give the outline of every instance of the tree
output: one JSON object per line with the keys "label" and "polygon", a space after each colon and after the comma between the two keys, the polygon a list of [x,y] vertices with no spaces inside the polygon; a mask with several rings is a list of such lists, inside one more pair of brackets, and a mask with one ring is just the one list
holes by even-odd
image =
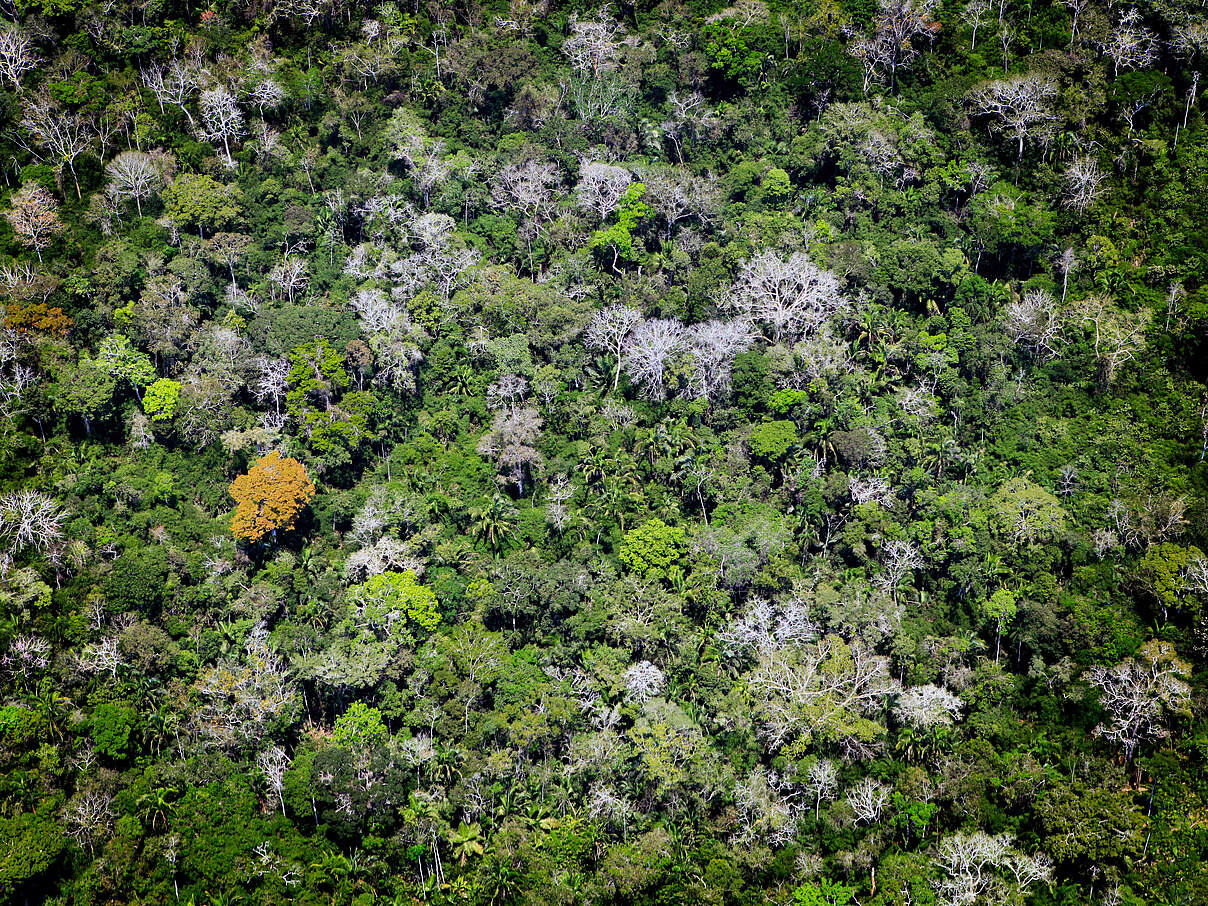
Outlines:
{"label": "tree", "polygon": [[134,198],[140,218],[142,214],[141,202],[145,198],[153,197],[163,186],[164,182],[163,174],[155,159],[149,154],[137,151],[123,151],[107,164],[106,169],[111,181],[110,190],[117,197],[121,199]]}
{"label": "tree", "polygon": [[1016,602],[1015,595],[1007,588],[998,588],[989,599],[982,603],[981,608],[984,618],[994,625],[996,635],[995,654],[995,664],[999,661],[1001,638],[1003,630],[1016,616]]}
{"label": "tree", "polygon": [[228,167],[234,167],[230,149],[230,141],[238,139],[244,132],[244,118],[233,94],[223,86],[216,86],[202,92],[200,99],[201,131],[204,137],[212,141],[222,140]]}
{"label": "tree", "polygon": [[744,262],[730,292],[723,300],[723,305],[740,311],[751,321],[769,326],[772,332],[770,342],[795,341],[811,334],[847,307],[838,279],[831,273],[815,265],[804,252],[795,252],[786,259],[768,250]]}
{"label": "tree", "polygon": [[228,488],[237,505],[231,521],[232,531],[237,538],[256,543],[271,532],[274,538],[278,529],[289,529],[314,495],[315,491],[304,466],[296,460],[282,456],[276,449],[254,463],[247,474],[238,477]]}
{"label": "tree", "polygon": [[591,213],[601,222],[617,210],[634,180],[632,173],[626,168],[598,162],[587,162],[580,169],[579,181],[575,189],[576,201],[578,207]]}
{"label": "tree", "polygon": [[148,385],[143,397],[143,412],[150,417],[152,421],[170,421],[175,414],[179,400],[181,384],[171,379],[161,378]]}
{"label": "tree", "polygon": [[19,26],[6,26],[0,30],[0,75],[11,83],[16,90],[21,91],[21,78],[27,72],[37,68],[42,61],[29,34]]}
{"label": "tree", "polygon": [[1025,142],[1045,143],[1051,135],[1057,119],[1048,106],[1058,93],[1057,84],[1051,77],[1030,73],[1026,73],[988,83],[970,94],[970,101],[976,114],[991,117],[991,131],[1007,132],[1016,142],[1018,149],[1017,159],[1022,160]]}
{"label": "tree", "polygon": [[776,420],[760,424],[752,430],[749,443],[752,454],[771,462],[780,462],[786,457],[791,449],[799,443],[800,439],[795,424],[788,420]]}
{"label": "tree", "polygon": [[1084,212],[1102,196],[1106,190],[1103,184],[1107,176],[1100,168],[1096,159],[1088,155],[1079,155],[1072,160],[1064,173],[1066,189],[1066,202],[1070,208],[1080,213]]}
{"label": "tree", "polygon": [[347,597],[353,619],[360,629],[370,629],[389,638],[408,639],[412,636],[406,628],[409,624],[430,632],[441,622],[439,604],[433,590],[419,583],[414,571],[406,570],[401,572],[387,572],[373,576],[363,583],[349,588]]}
{"label": "tree", "polygon": [[641,222],[650,217],[650,208],[642,199],[646,192],[645,186],[640,183],[634,183],[627,188],[617,207],[617,219],[615,223],[594,233],[587,246],[592,249],[609,249],[612,253],[611,269],[620,275],[617,265],[621,262],[630,263],[640,260],[640,253],[635,247],[633,232]]}
{"label": "tree", "polygon": [[643,578],[656,580],[666,577],[671,567],[678,562],[684,550],[686,539],[685,531],[677,526],[669,526],[660,519],[654,518],[626,533],[616,555],[623,565]]}
{"label": "tree", "polygon": [[1057,357],[1063,331],[1067,324],[1066,314],[1048,290],[1036,288],[1026,291],[1021,299],[1014,300],[1007,305],[1004,311],[1005,328],[1016,343],[1026,349],[1042,363]]}
{"label": "tree", "polygon": [[1099,366],[1099,380],[1103,388],[1112,384],[1123,366],[1135,359],[1144,347],[1146,332],[1152,320],[1153,310],[1145,306],[1133,311],[1122,310],[1108,295],[1096,293],[1076,302],[1072,307],[1070,319],[1093,329],[1093,351]]}
{"label": "tree", "polygon": [[59,203],[49,192],[33,184],[26,184],[10,198],[10,209],[6,215],[19,240],[34,249],[40,263],[43,259],[42,252],[50,247],[55,237],[63,232],[64,227],[59,218]]}
{"label": "tree", "polygon": [[333,742],[337,745],[365,754],[388,741],[389,733],[382,719],[381,711],[360,701],[354,701],[335,722],[332,733]]}
{"label": "tree", "polygon": [[624,368],[632,380],[641,388],[643,396],[652,400],[665,399],[667,392],[667,371],[686,350],[684,327],[676,319],[649,319],[636,323],[628,336],[623,353]]}
{"label": "tree", "polygon": [[205,175],[191,174],[180,174],[161,193],[168,216],[179,224],[195,224],[198,228],[199,234],[204,240],[206,228],[217,229],[236,219],[240,214],[235,188],[224,185]]}
{"label": "tree", "polygon": [[999,530],[1020,545],[1028,545],[1055,540],[1065,529],[1067,516],[1056,497],[1026,478],[1018,477],[1006,481],[991,497],[990,504]]}
{"label": "tree", "polygon": [[1086,672],[1086,679],[1100,691],[1100,703],[1108,715],[1108,721],[1096,728],[1095,733],[1122,746],[1126,760],[1131,761],[1142,744],[1152,739],[1168,737],[1169,731],[1164,725],[1170,717],[1189,713],[1191,690],[1185,679],[1190,676],[1190,665],[1178,657],[1170,643],[1154,639],[1142,646],[1136,657],[1128,658],[1114,667],[1095,666]]}
{"label": "tree", "polygon": [[955,833],[941,840],[937,859],[945,875],[937,886],[941,903],[945,906],[969,906],[981,902],[1008,902],[1013,896],[1025,894],[1036,882],[1048,882],[1052,874],[1051,861],[1043,854],[1029,856],[1013,848],[1014,840],[1010,834],[991,835],[978,831],[971,833]]}
{"label": "tree", "polygon": [[75,166],[77,159],[93,146],[97,136],[94,124],[79,113],[62,110],[48,97],[41,97],[30,102],[25,108],[21,124],[33,137],[36,143],[45,149],[54,159],[67,166],[72,174],[78,199],[83,199]]}
{"label": "tree", "polygon": [[588,326],[585,335],[585,341],[588,348],[606,352],[612,355],[615,360],[612,388],[615,393],[624,359],[624,352],[628,345],[628,341],[633,330],[643,319],[638,311],[620,304],[612,304],[596,312]]}

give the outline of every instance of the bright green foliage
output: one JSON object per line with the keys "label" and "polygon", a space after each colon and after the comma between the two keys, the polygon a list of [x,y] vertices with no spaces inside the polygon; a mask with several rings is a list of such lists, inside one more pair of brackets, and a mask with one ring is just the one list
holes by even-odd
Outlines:
{"label": "bright green foliage", "polygon": [[134,348],[126,336],[119,334],[111,334],[100,345],[97,352],[97,362],[115,378],[127,381],[140,390],[156,380],[156,371],[148,356]]}
{"label": "bright green foliage", "polygon": [[793,422],[786,420],[776,420],[759,424],[751,433],[750,446],[752,453],[761,458],[775,462],[780,462],[799,441],[797,429]]}
{"label": "bright green foliage", "polygon": [[824,878],[817,881],[808,882],[795,888],[793,892],[793,903],[797,906],[846,906],[853,901],[857,888]]}
{"label": "bright green foliage", "polygon": [[361,701],[354,701],[335,722],[332,735],[333,741],[343,747],[362,752],[385,743],[389,735],[380,710]]}
{"label": "bright green foliage", "polygon": [[61,827],[52,818],[29,812],[10,817],[0,817],[0,849],[5,855],[0,861],[0,897],[7,901],[8,897],[22,885],[48,872],[55,864],[59,856],[68,847],[68,840]]}
{"label": "bright green foliage", "polygon": [[416,574],[411,570],[399,572],[388,572],[374,576],[365,582],[350,588],[348,592],[348,602],[355,610],[357,620],[388,635],[394,635],[403,630],[404,621],[429,631],[435,628],[441,621],[438,601],[432,589],[419,583]]}
{"label": "bright green foliage", "polygon": [[730,25],[714,25],[705,28],[703,49],[710,68],[726,80],[751,88],[757,83],[763,65],[763,61],[757,51],[753,50]]}
{"label": "bright green foliage", "polygon": [[782,415],[788,414],[793,408],[808,400],[808,393],[802,390],[783,389],[775,391],[769,398],[768,405],[773,412]]}
{"label": "bright green foliage", "polygon": [[1016,597],[1008,588],[999,588],[982,604],[981,609],[985,619],[994,627],[996,636],[995,659],[998,660],[1002,632],[1014,619],[1016,615]]}
{"label": "bright green foliage", "polygon": [[1196,617],[1203,605],[1204,593],[1197,590],[1189,580],[1188,571],[1208,560],[1198,547],[1184,547],[1167,541],[1150,546],[1137,568],[1137,578],[1146,591],[1151,595],[1163,612],[1172,611]]}
{"label": "bright green foliage", "polygon": [[635,182],[628,187],[618,206],[615,223],[595,233],[589,242],[589,248],[607,250],[611,252],[611,267],[616,271],[618,263],[633,263],[639,261],[641,251],[635,246],[634,231],[640,224],[651,216],[650,208],[643,199],[647,191],[646,186],[639,182]]}
{"label": "bright green foliage", "polygon": [[130,749],[139,720],[137,711],[124,702],[100,704],[93,712],[91,720],[92,740],[97,752],[110,758],[121,759],[132,753]]}
{"label": "bright green foliage", "polygon": [[291,365],[288,377],[289,391],[287,400],[292,412],[301,416],[309,405],[329,406],[336,396],[349,387],[350,379],[345,368],[344,357],[329,344],[327,340],[321,339],[297,347],[290,352]]}
{"label": "bright green foliage", "polygon": [[240,214],[236,191],[233,187],[224,185],[205,175],[195,174],[181,174],[162,190],[161,197],[168,215],[180,224],[196,226],[203,239],[208,229],[212,233],[232,223]]}
{"label": "bright green foliage", "polygon": [[0,705],[0,746],[7,750],[12,751],[22,747],[35,740],[40,730],[44,729],[43,723],[35,711],[20,705]]}
{"label": "bright green foliage", "polygon": [[769,170],[763,177],[761,181],[761,188],[765,199],[773,203],[779,203],[788,199],[792,191],[792,184],[788,173],[783,169],[776,167]]}
{"label": "bright green foliage", "polygon": [[161,378],[148,385],[143,396],[143,410],[154,421],[169,421],[176,413],[181,387],[179,382],[165,378]]}
{"label": "bright green foliage", "polygon": [[634,573],[649,579],[667,578],[668,570],[681,559],[686,541],[686,533],[682,527],[666,525],[661,519],[654,518],[626,533],[617,551],[617,556],[621,563]]}
{"label": "bright green foliage", "polygon": [[1067,515],[1055,496],[1026,478],[1012,478],[1003,484],[993,495],[990,502],[996,526],[1000,532],[1020,544],[1027,545],[1055,540],[1065,528]]}
{"label": "bright green foliage", "polygon": [[117,613],[132,611],[150,613],[157,608],[163,599],[168,572],[167,554],[159,547],[150,547],[121,554],[114,562],[102,586],[111,611]]}

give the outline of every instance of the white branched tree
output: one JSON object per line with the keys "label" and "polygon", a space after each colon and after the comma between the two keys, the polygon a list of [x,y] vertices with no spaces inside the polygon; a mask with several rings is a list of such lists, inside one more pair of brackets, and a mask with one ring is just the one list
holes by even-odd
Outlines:
{"label": "white branched tree", "polygon": [[1086,678],[1100,691],[1099,701],[1109,719],[1095,730],[1098,734],[1120,746],[1129,761],[1146,741],[1169,736],[1167,721],[1170,717],[1188,713],[1191,691],[1187,681],[1191,671],[1190,665],[1178,657],[1171,643],[1152,639],[1142,647],[1136,657],[1130,658],[1113,667],[1096,666],[1087,671]]}
{"label": "white branched tree", "polygon": [[798,340],[812,333],[847,307],[838,278],[828,271],[815,265],[804,252],[794,253],[785,259],[767,250],[744,263],[730,291],[722,301],[724,306],[740,311],[750,321],[770,327],[771,336],[766,339],[776,342]]}
{"label": "white branched tree", "polygon": [[1017,159],[1022,159],[1026,142],[1045,144],[1051,136],[1057,119],[1049,105],[1058,93],[1056,81],[1049,76],[1027,73],[988,83],[970,94],[970,104],[975,114],[990,117],[990,130],[1007,134],[1017,143]]}

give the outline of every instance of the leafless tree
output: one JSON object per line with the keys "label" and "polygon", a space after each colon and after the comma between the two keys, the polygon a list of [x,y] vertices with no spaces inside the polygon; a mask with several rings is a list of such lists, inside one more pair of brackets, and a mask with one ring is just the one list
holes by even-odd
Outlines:
{"label": "leafless tree", "polygon": [[273,110],[280,106],[286,96],[285,92],[279,83],[269,76],[264,76],[254,80],[247,90],[247,102],[256,108],[261,118],[263,118],[266,110]]}
{"label": "leafless tree", "polygon": [[524,495],[527,480],[544,465],[544,458],[535,447],[539,439],[543,420],[536,409],[523,408],[495,414],[491,428],[480,441],[477,448],[479,453],[494,460],[498,465],[503,480],[515,486],[518,494]]}
{"label": "leafless tree", "polygon": [[202,91],[200,101],[201,135],[209,141],[222,141],[226,156],[228,166],[234,166],[229,143],[241,137],[244,131],[244,116],[237,103],[235,96],[225,87],[220,85]]}
{"label": "leafless tree", "polygon": [[971,51],[975,49],[977,32],[985,17],[991,14],[993,5],[991,0],[970,0],[962,10],[961,20],[972,27]]}
{"label": "leafless tree", "polygon": [[603,73],[612,69],[619,58],[624,42],[619,25],[602,14],[593,19],[581,20],[572,15],[568,24],[571,35],[562,43],[561,50],[580,75],[598,79]]}
{"label": "leafless tree", "polygon": [[666,378],[667,369],[678,355],[686,351],[684,327],[675,319],[651,319],[639,321],[632,330],[624,347],[623,356],[624,369],[633,381],[640,386],[644,397],[654,400],[664,399],[667,393]]}
{"label": "leafless tree", "polygon": [[642,315],[637,311],[621,304],[613,304],[595,313],[585,332],[585,341],[588,348],[608,353],[615,358],[615,365],[612,389],[616,390],[623,363],[624,351],[627,347],[631,333],[642,320]]}
{"label": "leafless tree", "polygon": [[287,254],[272,270],[268,276],[273,289],[274,299],[278,288],[284,300],[292,304],[297,295],[305,291],[310,281],[309,266],[306,259],[296,254]]}
{"label": "leafless tree", "polygon": [[819,636],[819,627],[810,615],[808,602],[802,597],[793,596],[783,603],[775,604],[762,597],[752,597],[745,612],[720,633],[718,638],[729,656],[759,657],[772,654],[781,648],[815,642]]}
{"label": "leafless tree", "polygon": [[110,190],[120,199],[134,198],[140,218],[142,215],[141,200],[152,196],[162,188],[164,181],[162,171],[152,156],[143,152],[127,150],[120,153],[107,164],[106,171],[111,181]]}
{"label": "leafless tree", "polygon": [[770,326],[773,341],[798,340],[812,333],[847,307],[838,278],[833,274],[815,265],[804,252],[797,252],[784,259],[772,251],[765,251],[744,263],[730,291],[722,301],[724,306],[740,310],[750,321]]}
{"label": "leafless tree", "polygon": [[1088,155],[1078,155],[1066,169],[1064,175],[1066,190],[1066,204],[1077,212],[1083,212],[1097,201],[1106,190],[1103,185],[1106,175],[1100,168],[1097,161]]}
{"label": "leafless tree", "polygon": [[847,791],[845,799],[855,816],[857,821],[869,825],[875,824],[879,821],[890,798],[891,789],[886,785],[869,777],[864,777]]}
{"label": "leafless tree", "polygon": [[640,704],[652,698],[662,694],[666,684],[666,678],[663,671],[649,661],[644,661],[631,665],[624,674],[624,681],[627,698]]}
{"label": "leafless tree", "polygon": [[895,596],[898,588],[909,575],[925,566],[924,558],[916,545],[909,541],[900,539],[890,539],[884,546],[881,557],[883,572],[877,576],[876,583]]}
{"label": "leafless tree", "polygon": [[288,714],[295,704],[297,693],[289,678],[285,666],[269,648],[266,630],[258,626],[249,636],[241,659],[224,661],[205,671],[195,687],[200,706],[191,714],[203,738],[216,745],[229,748],[255,743],[261,739],[272,722]]}
{"label": "leafless tree", "polygon": [[719,206],[719,195],[714,177],[710,175],[696,176],[679,167],[664,167],[649,166],[639,169],[638,174],[648,191],[647,198],[653,211],[664,221],[666,241],[670,241],[676,224],[689,218],[695,218],[704,224],[711,221]]}
{"label": "leafless tree", "polygon": [[575,192],[577,206],[594,214],[598,220],[604,220],[614,212],[633,180],[631,172],[626,168],[598,162],[588,162],[581,166],[579,180]]}
{"label": "leafless tree", "polygon": [[1007,902],[1026,891],[1035,883],[1048,881],[1052,874],[1051,864],[1044,854],[1029,856],[1013,848],[1014,840],[1010,834],[990,835],[980,831],[969,833],[958,832],[944,838],[940,844],[936,860],[944,875],[936,886],[942,906],[970,906],[985,902]]}
{"label": "leafless tree", "polygon": [[950,726],[960,717],[963,710],[963,703],[954,693],[940,686],[929,684],[908,689],[899,696],[894,706],[895,716],[903,723],[917,729],[929,729],[939,726]]}
{"label": "leafless tree", "polygon": [[1170,735],[1165,723],[1168,716],[1189,712],[1191,690],[1185,679],[1190,676],[1190,665],[1179,658],[1170,643],[1154,639],[1144,644],[1136,656],[1110,668],[1097,666],[1087,670],[1086,679],[1100,691],[1100,703],[1108,715],[1108,721],[1095,729],[1097,734],[1121,746],[1127,760],[1131,761],[1143,743]]}
{"label": "leafless tree", "polygon": [[72,175],[78,198],[83,199],[74,165],[78,158],[92,147],[96,140],[97,134],[94,124],[81,114],[61,109],[47,96],[32,99],[25,107],[20,125],[33,136],[35,145],[44,149],[52,159],[67,167]]}
{"label": "leafless tree", "polygon": [[154,63],[140,71],[143,83],[155,96],[160,107],[161,114],[165,113],[165,104],[170,104],[181,110],[185,115],[191,126],[196,126],[195,122],[188,108],[188,103],[201,88],[203,72],[199,60],[190,57],[183,60],[175,58],[166,64]]}
{"label": "leafless tree", "polygon": [[1093,327],[1094,350],[1100,369],[1100,379],[1103,386],[1110,386],[1122,367],[1134,359],[1144,346],[1146,331],[1152,319],[1153,309],[1144,307],[1132,312],[1121,309],[1104,294],[1093,294],[1075,304],[1071,320]]}
{"label": "leafless tree", "polygon": [[41,62],[41,58],[30,35],[18,25],[10,25],[0,28],[0,76],[12,83],[16,90],[21,91],[21,78],[27,72],[37,68]]}
{"label": "leafless tree", "polygon": [[774,846],[787,844],[796,836],[800,818],[804,810],[799,801],[800,793],[797,787],[776,772],[757,767],[735,785],[734,796],[739,827],[738,842],[745,844],[758,840]]}
{"label": "leafless tree", "polygon": [[1046,142],[1051,135],[1057,119],[1048,105],[1057,94],[1057,83],[1049,76],[1027,73],[988,83],[970,94],[970,101],[977,114],[991,117],[991,130],[1009,134],[1017,144],[1018,158],[1022,159],[1025,141]]}
{"label": "leafless tree", "polygon": [[29,489],[25,489],[0,496],[0,536],[5,539],[10,554],[14,554],[27,547],[44,550],[59,541],[62,536],[62,524],[65,518],[65,512],[57,502],[43,493]]}
{"label": "leafless tree", "polygon": [[1144,24],[1143,18],[1136,8],[1121,13],[1116,25],[1105,42],[1101,45],[1103,52],[1113,61],[1114,75],[1118,77],[1121,69],[1143,69],[1151,65],[1157,58],[1158,43],[1156,37]]}
{"label": "leafless tree", "polygon": [[936,0],[880,0],[880,8],[873,22],[872,36],[859,38],[850,45],[849,51],[860,60],[864,68],[864,84],[866,92],[872,81],[882,73],[886,74],[891,88],[896,87],[897,70],[908,65],[923,52],[918,39],[933,36],[940,26],[934,19]]}
{"label": "leafless tree", "polygon": [[1025,292],[1023,298],[1009,302],[1004,311],[1004,320],[1007,333],[1022,347],[1026,349],[1040,361],[1049,361],[1057,356],[1062,333],[1066,324],[1064,316],[1059,304],[1046,289],[1033,289]]}
{"label": "leafless tree", "polygon": [[743,320],[720,321],[714,320],[693,325],[687,329],[686,336],[691,350],[693,367],[690,382],[690,392],[692,396],[716,401],[729,395],[731,387],[731,374],[735,357],[749,348],[753,341],[751,325]]}
{"label": "leafless tree", "polygon": [[822,758],[814,762],[807,771],[804,783],[806,789],[814,794],[815,800],[815,820],[819,814],[821,801],[834,799],[838,791],[838,773],[834,763],[829,759]]}
{"label": "leafless tree", "polygon": [[569,505],[575,493],[575,485],[564,475],[559,475],[549,482],[545,519],[559,531],[563,531],[570,522],[571,516]]}
{"label": "leafless tree", "polygon": [[87,792],[79,793],[68,802],[63,815],[68,834],[77,844],[91,853],[95,851],[97,844],[111,833],[115,816],[112,806],[113,796],[100,790],[92,790]]}
{"label": "leafless tree", "polygon": [[283,816],[286,812],[283,795],[285,774],[291,762],[284,748],[280,746],[273,746],[257,754],[256,765],[264,776],[269,789],[278,799]]}
{"label": "leafless tree", "polygon": [[6,216],[19,240],[34,249],[40,262],[42,262],[42,252],[51,246],[56,236],[63,232],[64,226],[59,217],[60,204],[51,193],[31,182],[18,190],[10,199],[11,207]]}
{"label": "leafless tree", "polygon": [[1081,15],[1087,8],[1090,4],[1090,0],[1062,0],[1063,5],[1069,9],[1071,14],[1071,37],[1070,46],[1072,47],[1078,36],[1079,32],[1079,20]]}

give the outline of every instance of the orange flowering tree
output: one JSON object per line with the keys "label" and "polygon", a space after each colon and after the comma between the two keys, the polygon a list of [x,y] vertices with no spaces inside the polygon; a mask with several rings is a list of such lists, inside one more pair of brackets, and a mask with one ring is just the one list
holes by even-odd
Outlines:
{"label": "orange flowering tree", "polygon": [[237,538],[253,542],[258,541],[271,532],[275,538],[277,529],[289,529],[314,495],[315,488],[302,464],[293,458],[282,457],[279,451],[273,451],[253,464],[247,474],[237,477],[229,487],[229,492],[236,501],[237,506],[231,521],[232,532]]}

